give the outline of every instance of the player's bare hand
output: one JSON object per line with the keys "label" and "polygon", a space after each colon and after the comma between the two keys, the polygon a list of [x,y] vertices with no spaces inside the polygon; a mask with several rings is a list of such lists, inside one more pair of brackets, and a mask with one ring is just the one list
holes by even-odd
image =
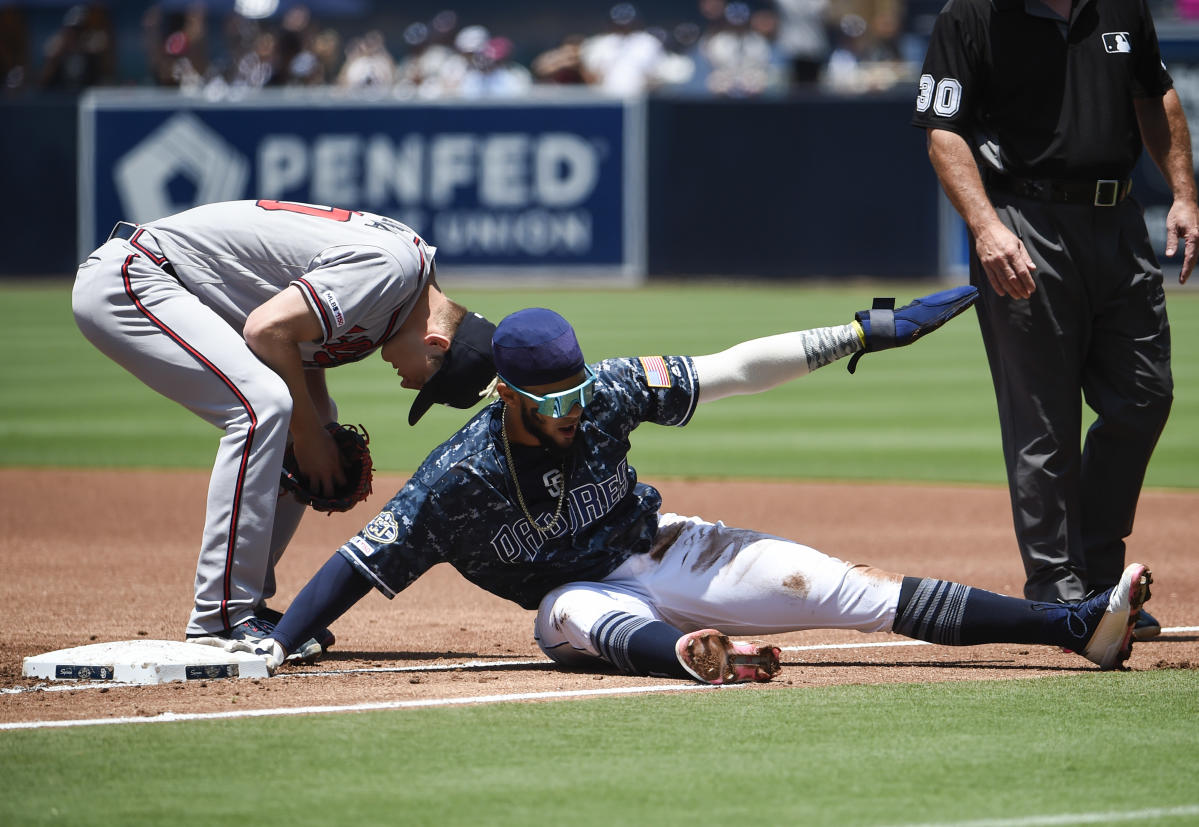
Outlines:
{"label": "player's bare hand", "polygon": [[976,234],[976,250],[991,287],[997,295],[1021,299],[1028,299],[1036,289],[1032,273],[1036,267],[1020,239],[1005,226],[997,220]]}
{"label": "player's bare hand", "polygon": [[333,437],[324,427],[300,434],[293,432],[293,448],[299,469],[308,483],[311,490],[323,496],[332,496],[339,486],[345,486],[345,476],[341,461],[341,454]]}
{"label": "player's bare hand", "polygon": [[1165,252],[1166,257],[1174,256],[1178,251],[1179,241],[1183,241],[1183,259],[1179,275],[1179,282],[1185,284],[1194,268],[1199,251],[1199,209],[1193,201],[1183,200],[1174,200],[1166,219],[1167,234]]}

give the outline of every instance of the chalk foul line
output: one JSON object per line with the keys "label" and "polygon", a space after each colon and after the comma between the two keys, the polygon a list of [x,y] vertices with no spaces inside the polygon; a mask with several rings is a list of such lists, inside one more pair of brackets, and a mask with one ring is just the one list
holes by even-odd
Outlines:
{"label": "chalk foul line", "polygon": [[[165,713],[149,716],[0,723],[0,731],[139,723],[149,723],[366,711],[520,701],[691,690],[732,690],[746,685],[718,687],[699,684],[655,685],[585,690],[555,691],[370,703],[350,705],[227,711],[218,713]],[[397,667],[367,667],[352,669],[283,673],[277,676],[292,680],[305,678],[352,674],[482,670],[537,665],[551,667],[553,662],[545,659],[532,660],[490,661],[474,660],[451,664],[433,664]],[[50,684],[0,689],[0,694],[73,691],[137,686],[141,684],[96,681]],[[787,652],[876,648],[890,648],[933,645],[923,641],[903,640],[780,647]],[[981,822],[960,822],[971,827],[1007,827],[1009,822]],[[1163,633],[1199,632],[1199,626],[1163,628]],[[1025,822],[1010,822],[1014,827],[1025,827]]]}
{"label": "chalk foul line", "polygon": [[1117,822],[1129,822],[1153,819],[1188,818],[1199,815],[1199,804],[1162,808],[1152,808],[1129,811],[1117,811],[1028,816],[1015,818],[990,819],[950,822],[929,822],[894,825],[891,827],[1067,827],[1071,825],[1106,824]]}

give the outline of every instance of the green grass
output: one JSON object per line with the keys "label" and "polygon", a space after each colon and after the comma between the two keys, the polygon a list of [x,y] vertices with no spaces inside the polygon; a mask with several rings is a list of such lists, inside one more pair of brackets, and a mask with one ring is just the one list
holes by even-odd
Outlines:
{"label": "green grass", "polygon": [[[1003,483],[994,397],[976,323],[969,313],[915,346],[864,358],[855,376],[848,375],[842,362],[770,392],[704,404],[686,429],[643,427],[634,434],[633,460],[642,476],[916,480]],[[91,347],[76,330],[70,312],[69,288],[61,282],[51,286],[0,286],[7,318],[0,337],[6,355],[0,374],[0,466],[209,467],[215,451],[216,431],[188,412],[151,392]],[[934,284],[785,286],[698,283],[665,285],[630,291],[553,290],[523,291],[451,290],[454,296],[493,319],[532,303],[554,307],[574,322],[588,358],[667,353],[708,354],[755,336],[845,322],[877,293],[896,294],[902,301],[936,288]],[[413,393],[400,389],[388,366],[376,357],[329,372],[329,381],[345,421],[367,425],[378,467],[386,471],[410,471],[465,419],[465,413],[436,408],[414,429],[405,424]],[[1168,297],[1174,335],[1176,400],[1171,419],[1149,469],[1147,485],[1159,487],[1199,487],[1199,296],[1192,290],[1173,290]]]}
{"label": "green grass", "polygon": [[[569,824],[726,824],[895,825],[1101,814],[1086,824],[1145,808],[1188,808],[1182,818],[1145,818],[1141,824],[1198,822],[1199,702],[1193,671],[1162,670],[1119,674],[1082,673],[1033,681],[712,691],[563,703],[514,704],[333,715],[0,732],[0,824]],[[966,316],[909,349],[865,357],[853,378],[839,364],[769,393],[706,404],[686,429],[641,428],[632,458],[643,476],[768,477],[1003,482],[993,399],[976,323]],[[206,468],[211,462],[217,435],[209,426],[143,387],[81,339],[70,316],[68,286],[0,286],[7,324],[0,328],[0,466]],[[493,319],[531,303],[552,306],[575,322],[588,356],[713,352],[753,336],[844,322],[877,292],[908,299],[936,287],[928,283],[880,286],[671,285],[632,291],[455,291],[456,296]],[[329,373],[345,421],[367,424],[380,468],[406,472],[465,418],[460,412],[435,410],[414,430],[404,424],[412,393],[401,390],[381,359],[374,358]],[[1199,294],[1174,289],[1169,298],[1174,334],[1177,404],[1149,471],[1150,486],[1199,486]]]}
{"label": "green grass", "polygon": [[1117,814],[1148,808],[1192,807],[1189,824],[1199,818],[1194,780],[1199,771],[1199,709],[1193,673],[1167,670],[1000,682],[692,692],[680,695],[285,718],[253,719],[0,733],[0,824],[312,824],[499,825],[736,824],[885,825],[1088,814]]}

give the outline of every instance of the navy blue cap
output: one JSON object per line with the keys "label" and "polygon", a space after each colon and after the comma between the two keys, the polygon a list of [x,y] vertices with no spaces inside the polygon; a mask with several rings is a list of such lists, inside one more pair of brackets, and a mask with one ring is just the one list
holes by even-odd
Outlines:
{"label": "navy blue cap", "polygon": [[583,355],[572,327],[565,319],[554,311],[543,308],[528,308],[510,314],[499,323],[492,337],[492,347],[496,371],[502,378],[523,388],[557,383],[581,373],[585,365]]}
{"label": "navy blue cap", "polygon": [[440,367],[422,387],[411,407],[408,420],[412,426],[436,403],[468,410],[479,402],[495,377],[496,372],[491,357],[490,338],[496,327],[480,314],[471,312],[465,315],[456,330]]}

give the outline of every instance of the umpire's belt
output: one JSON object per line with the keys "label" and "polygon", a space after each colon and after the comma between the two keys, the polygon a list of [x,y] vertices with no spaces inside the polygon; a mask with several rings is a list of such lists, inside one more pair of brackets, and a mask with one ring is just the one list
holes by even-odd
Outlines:
{"label": "umpire's belt", "polygon": [[1027,198],[1058,203],[1104,207],[1112,207],[1124,200],[1131,193],[1132,179],[1068,180],[1020,178],[989,170],[984,177],[988,188],[1006,192]]}
{"label": "umpire's belt", "polygon": [[156,249],[157,243],[150,234],[137,225],[128,222],[120,221],[115,226],[107,240],[120,239],[129,240],[131,245],[140,251],[152,262],[173,278],[179,278],[172,264],[162,255],[160,250],[153,250],[148,248],[142,239],[148,239]]}

